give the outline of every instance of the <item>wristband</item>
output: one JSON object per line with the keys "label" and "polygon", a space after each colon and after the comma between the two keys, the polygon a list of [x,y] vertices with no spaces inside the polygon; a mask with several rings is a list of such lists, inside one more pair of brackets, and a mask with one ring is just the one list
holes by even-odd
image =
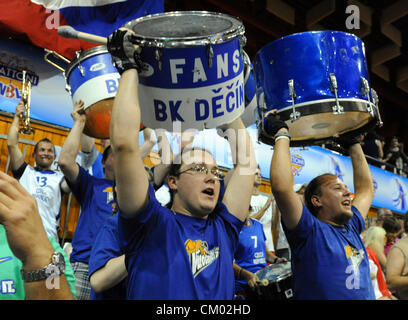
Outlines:
{"label": "wristband", "polygon": [[291,140],[291,136],[289,134],[285,133],[276,133],[274,137],[275,143],[280,139],[285,138],[289,140]]}

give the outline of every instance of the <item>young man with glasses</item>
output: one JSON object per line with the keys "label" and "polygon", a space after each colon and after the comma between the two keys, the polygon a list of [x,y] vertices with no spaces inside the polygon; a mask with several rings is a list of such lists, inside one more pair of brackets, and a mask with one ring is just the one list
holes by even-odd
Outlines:
{"label": "young man with glasses", "polygon": [[[140,156],[138,141],[141,113],[138,97],[138,75],[139,65],[135,59],[135,52],[128,39],[129,33],[119,30],[109,37],[108,47],[122,76],[113,108],[111,122],[111,141],[115,157],[115,169],[119,210],[119,233],[125,249],[125,261],[128,274],[127,299],[234,299],[233,257],[239,234],[247,214],[252,190],[256,165],[250,139],[240,118],[229,125],[227,131],[242,135],[241,139],[231,139],[232,152],[236,155],[241,152],[245,152],[245,156],[232,157],[241,160],[246,159],[246,163],[236,162],[235,173],[231,178],[222,198],[219,199],[222,178],[214,158],[209,152],[201,149],[186,150],[176,159],[169,172],[168,185],[174,198],[170,209],[165,208],[156,200],[153,187],[148,182]],[[239,140],[238,147],[234,143]]]}

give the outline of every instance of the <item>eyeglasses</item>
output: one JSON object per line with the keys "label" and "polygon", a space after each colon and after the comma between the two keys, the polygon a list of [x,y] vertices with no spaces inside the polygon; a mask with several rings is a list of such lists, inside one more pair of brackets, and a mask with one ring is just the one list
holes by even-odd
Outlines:
{"label": "eyeglasses", "polygon": [[205,165],[201,164],[197,164],[192,167],[189,168],[182,171],[179,171],[178,174],[179,175],[188,171],[192,171],[199,174],[203,174],[208,175],[209,172],[214,175],[217,180],[223,180],[225,176],[223,172],[217,167],[213,167],[210,171]]}

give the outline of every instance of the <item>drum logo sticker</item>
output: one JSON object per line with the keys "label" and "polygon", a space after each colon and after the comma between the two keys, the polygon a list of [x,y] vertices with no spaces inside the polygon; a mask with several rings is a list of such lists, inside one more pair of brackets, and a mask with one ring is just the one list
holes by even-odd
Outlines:
{"label": "drum logo sticker", "polygon": [[106,67],[104,63],[97,63],[93,64],[90,68],[90,71],[94,72],[104,69]]}
{"label": "drum logo sticker", "polygon": [[149,64],[145,62],[144,62],[142,66],[142,69],[140,73],[139,74],[140,77],[147,77],[152,76],[154,72],[154,68]]}
{"label": "drum logo sticker", "polygon": [[216,247],[211,250],[208,249],[208,243],[205,241],[188,239],[185,243],[185,247],[188,255],[189,255],[190,264],[192,269],[193,276],[195,277],[202,271],[215,261],[219,256],[219,247]]}
{"label": "drum logo sticker", "polygon": [[300,172],[303,168],[305,165],[305,161],[300,154],[292,154],[291,156],[292,168],[292,172],[294,176],[299,176]]}

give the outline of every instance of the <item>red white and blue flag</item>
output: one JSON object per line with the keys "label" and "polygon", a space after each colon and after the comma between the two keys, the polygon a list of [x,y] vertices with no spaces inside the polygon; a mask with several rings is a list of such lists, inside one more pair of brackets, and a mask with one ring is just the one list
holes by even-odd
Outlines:
{"label": "red white and blue flag", "polygon": [[92,43],[73,39],[67,39],[58,35],[57,31],[59,26],[68,25],[79,31],[106,37],[127,22],[139,17],[164,12],[164,0],[18,0],[0,1],[0,37],[11,37],[28,41],[37,46],[54,51],[72,60],[76,51],[88,49],[97,45]]}

